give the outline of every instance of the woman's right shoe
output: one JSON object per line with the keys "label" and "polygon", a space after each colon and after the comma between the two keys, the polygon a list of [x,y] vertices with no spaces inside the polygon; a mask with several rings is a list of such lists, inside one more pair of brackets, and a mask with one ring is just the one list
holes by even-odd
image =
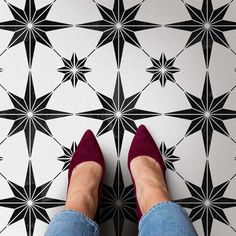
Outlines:
{"label": "woman's right shoe", "polygon": [[87,130],[84,134],[71,159],[68,174],[68,187],[69,185],[71,176],[74,169],[78,164],[88,161],[93,161],[99,163],[102,168],[102,175],[101,182],[103,178],[105,173],[105,164],[102,152],[96,138],[91,130]]}
{"label": "woman's right shoe", "polygon": [[165,172],[166,168],[160,152],[154,140],[151,135],[147,129],[144,125],[140,125],[138,128],[134,137],[131,144],[128,156],[128,168],[131,175],[132,181],[134,187],[134,191],[136,196],[137,212],[137,214],[138,222],[142,216],[142,213],[139,205],[137,199],[136,191],[135,182],[132,175],[130,167],[130,164],[133,159],[139,156],[147,156],[152,158],[156,160],[160,166],[161,169],[165,180]]}
{"label": "woman's right shoe", "polygon": [[[72,173],[75,167],[81,163],[89,161],[93,161],[96,162],[101,165],[102,169],[102,176],[99,184],[98,193],[98,209],[95,216],[94,220],[98,223],[99,211],[99,200],[101,195],[102,189],[102,183],[105,173],[105,163],[102,152],[96,138],[91,130],[87,130],[84,134],[71,159],[69,167],[68,176],[68,188],[69,190],[70,181]],[[78,182],[80,181],[78,178]]]}

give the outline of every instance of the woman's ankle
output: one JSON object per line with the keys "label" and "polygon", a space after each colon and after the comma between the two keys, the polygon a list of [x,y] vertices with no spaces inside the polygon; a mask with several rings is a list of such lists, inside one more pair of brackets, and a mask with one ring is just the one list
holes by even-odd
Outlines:
{"label": "woman's ankle", "polygon": [[137,200],[139,204],[142,214],[144,214],[151,208],[155,205],[162,202],[166,202],[171,200],[167,189],[164,187],[160,187],[158,188],[154,187],[150,187],[146,186],[139,194],[137,191]]}
{"label": "woman's ankle", "polygon": [[92,219],[94,218],[96,211],[98,203],[98,199],[97,192],[96,194],[93,190],[93,193],[88,193],[82,192],[78,195],[69,195],[66,201],[65,208],[67,210],[73,210],[81,212],[88,217]]}
{"label": "woman's ankle", "polygon": [[144,156],[142,157],[140,156],[132,160],[131,167],[131,171],[135,181],[137,201],[138,201],[140,208],[143,214],[149,209],[156,204],[167,201],[170,201],[170,198],[165,180],[161,169],[159,165],[153,158]]}
{"label": "woman's ankle", "polygon": [[98,190],[101,177],[102,173],[101,168],[98,164],[91,162],[85,162],[76,166],[72,173],[71,177],[70,184],[67,195],[67,201],[66,199],[65,209],[70,210],[74,210],[79,211],[83,213],[90,218],[93,219],[95,215],[98,203]]}

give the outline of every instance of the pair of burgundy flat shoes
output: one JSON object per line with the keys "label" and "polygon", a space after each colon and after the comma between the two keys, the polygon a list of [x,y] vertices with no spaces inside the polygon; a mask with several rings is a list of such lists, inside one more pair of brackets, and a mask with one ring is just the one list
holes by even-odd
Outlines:
{"label": "pair of burgundy flat shoes", "polygon": [[[70,181],[71,175],[74,168],[80,163],[88,161],[94,161],[100,164],[102,168],[102,176],[99,187],[98,192],[99,198],[101,194],[101,188],[102,184],[101,184],[104,176],[105,170],[105,164],[102,152],[96,139],[96,138],[91,130],[87,130],[83,136],[78,146],[75,151],[70,163],[68,175],[68,187]],[[132,142],[131,145],[128,156],[128,168],[130,172],[134,188],[134,189],[136,195],[136,191],[135,184],[130,168],[130,164],[132,160],[136,157],[141,156],[148,156],[154,158],[159,164],[163,173],[163,176],[165,176],[165,166],[162,157],[156,144],[152,137],[145,126],[141,125],[137,130]],[[142,213],[138,203],[136,200],[137,206],[137,215],[138,221],[142,217]],[[97,212],[94,220],[98,222],[98,217]]]}

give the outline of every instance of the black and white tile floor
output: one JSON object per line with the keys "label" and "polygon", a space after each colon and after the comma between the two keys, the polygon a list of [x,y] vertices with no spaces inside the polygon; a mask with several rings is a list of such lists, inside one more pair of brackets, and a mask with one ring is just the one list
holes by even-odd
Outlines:
{"label": "black and white tile floor", "polygon": [[126,163],[129,146],[138,124],[145,124],[152,133],[163,155],[167,169],[167,179],[172,198],[188,211],[199,235],[236,235],[236,71],[236,0],[230,0],[50,0],[0,0],[0,217],[0,234],[4,236],[15,235],[43,235],[51,218],[62,209],[65,202],[69,161],[84,131],[89,128],[96,133],[106,161],[106,174],[103,189],[101,211],[101,235],[137,235],[134,194]]}

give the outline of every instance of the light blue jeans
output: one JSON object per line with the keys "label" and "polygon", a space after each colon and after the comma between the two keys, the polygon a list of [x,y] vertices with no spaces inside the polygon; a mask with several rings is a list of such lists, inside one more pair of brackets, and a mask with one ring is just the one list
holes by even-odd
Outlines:
{"label": "light blue jeans", "polygon": [[[187,213],[181,206],[173,202],[169,201],[156,204],[145,213],[140,220],[138,227],[140,236],[198,236]],[[56,215],[52,220],[44,236],[99,236],[99,227],[97,223],[80,212],[71,210],[64,210]]]}

